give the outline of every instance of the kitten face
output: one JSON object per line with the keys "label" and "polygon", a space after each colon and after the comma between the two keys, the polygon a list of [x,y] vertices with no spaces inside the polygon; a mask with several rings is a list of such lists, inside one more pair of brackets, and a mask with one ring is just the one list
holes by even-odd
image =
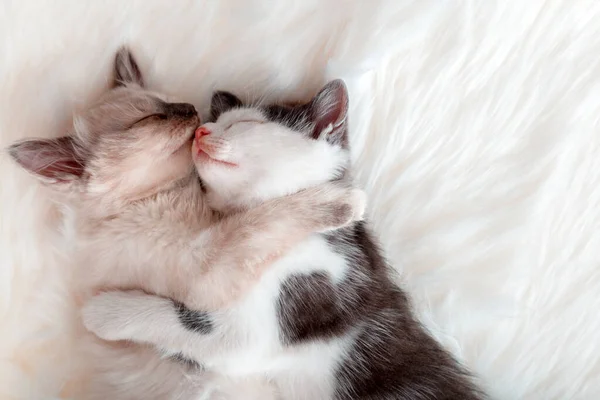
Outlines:
{"label": "kitten face", "polygon": [[76,122],[89,154],[85,167],[87,175],[87,191],[103,196],[111,192],[118,192],[119,196],[133,199],[143,197],[153,191],[188,175],[191,169],[191,160],[189,154],[189,148],[194,129],[199,125],[199,119],[196,111],[191,104],[166,102],[161,96],[135,87],[121,87],[111,91],[95,106]]}
{"label": "kitten face", "polygon": [[117,54],[115,62],[115,86],[74,120],[75,134],[54,139],[24,141],[11,146],[10,153],[19,164],[46,183],[50,184],[55,188],[84,195],[88,198],[95,198],[118,203],[145,197],[158,191],[189,174],[192,168],[189,149],[194,130],[200,124],[197,112],[191,104],[168,102],[164,96],[144,89],[142,77],[136,64],[131,55],[125,48]]}
{"label": "kitten face", "polygon": [[292,107],[273,106],[264,108],[243,107],[238,99],[228,93],[218,92],[213,97],[211,114],[217,121],[202,125],[196,132],[192,153],[196,168],[207,190],[207,196],[212,207],[223,210],[247,207],[267,199],[286,195],[342,176],[349,162],[346,121],[347,95],[345,85],[340,81],[333,81],[324,87],[320,93],[308,104]]}

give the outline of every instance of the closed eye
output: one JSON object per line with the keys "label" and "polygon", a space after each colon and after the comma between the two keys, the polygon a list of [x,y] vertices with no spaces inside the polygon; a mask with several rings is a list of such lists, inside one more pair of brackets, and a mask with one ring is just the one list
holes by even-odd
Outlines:
{"label": "closed eye", "polygon": [[266,121],[258,120],[242,120],[231,123],[224,129],[226,130],[230,129],[233,126],[240,123],[251,123],[264,124],[265,122]]}
{"label": "closed eye", "polygon": [[138,120],[131,125],[134,126],[145,121],[152,119],[166,120],[167,119],[167,115],[165,114],[159,113],[155,113],[143,117]]}

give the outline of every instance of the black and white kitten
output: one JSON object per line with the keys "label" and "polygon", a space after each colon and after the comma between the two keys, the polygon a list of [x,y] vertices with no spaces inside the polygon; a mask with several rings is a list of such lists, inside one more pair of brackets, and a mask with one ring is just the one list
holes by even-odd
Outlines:
{"label": "black and white kitten", "polygon": [[[475,386],[467,372],[432,338],[415,318],[406,295],[390,278],[388,265],[365,223],[361,221],[329,233],[315,234],[276,260],[251,291],[239,301],[221,310],[209,312],[189,310],[167,299],[138,292],[107,292],[96,297],[83,309],[86,326],[105,340],[126,340],[151,344],[170,354],[178,354],[202,364],[206,369],[236,378],[267,379],[281,399],[370,399],[482,399],[486,396]],[[194,161],[212,207],[229,212],[332,180],[348,180],[350,163],[347,121],[348,97],[344,82],[338,80],[328,83],[309,104],[294,107],[246,107],[231,93],[217,92],[213,97],[211,110],[214,122],[205,124],[196,131]]]}

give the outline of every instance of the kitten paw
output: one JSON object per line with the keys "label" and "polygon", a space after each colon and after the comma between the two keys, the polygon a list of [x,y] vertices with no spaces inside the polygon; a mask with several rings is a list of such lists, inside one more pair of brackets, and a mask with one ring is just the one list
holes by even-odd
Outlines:
{"label": "kitten paw", "polygon": [[324,221],[326,226],[325,231],[338,229],[349,225],[363,219],[366,208],[367,201],[367,197],[364,191],[358,188],[346,187],[341,187],[337,186],[333,192],[334,198],[329,206],[330,214],[328,218]]}
{"label": "kitten paw", "polygon": [[91,332],[100,338],[109,341],[125,340],[131,338],[135,332],[133,332],[134,328],[131,323],[132,316],[136,315],[142,298],[148,296],[144,293],[139,291],[111,291],[101,293],[93,297],[86,303],[82,309],[82,317],[84,326]]}
{"label": "kitten paw", "polygon": [[353,188],[349,200],[350,205],[353,212],[349,222],[353,222],[363,220],[366,209],[367,201],[367,197],[366,193],[362,190],[357,188]]}
{"label": "kitten paw", "polygon": [[342,227],[349,225],[357,221],[362,220],[366,209],[367,199],[365,192],[356,188],[352,188],[349,193],[349,194],[344,200],[343,204],[337,209],[335,219],[335,225]]}

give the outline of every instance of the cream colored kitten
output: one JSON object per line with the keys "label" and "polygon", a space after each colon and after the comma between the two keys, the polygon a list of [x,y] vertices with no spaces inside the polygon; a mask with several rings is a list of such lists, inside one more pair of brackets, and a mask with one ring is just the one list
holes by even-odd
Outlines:
{"label": "cream colored kitten", "polygon": [[[94,292],[111,288],[138,289],[174,299],[192,309],[219,310],[240,297],[258,280],[265,269],[286,250],[312,233],[336,228],[361,218],[364,208],[363,193],[344,185],[325,184],[249,207],[215,213],[206,202],[202,186],[194,170],[190,152],[193,135],[200,122],[196,111],[191,104],[170,102],[162,95],[144,89],[141,73],[130,53],[124,49],[117,54],[115,66],[115,87],[75,120],[73,134],[55,139],[26,140],[11,146],[10,153],[16,161],[53,190],[64,210],[66,231],[72,235],[74,257],[79,268],[72,286],[78,288],[77,295],[82,302]],[[103,346],[94,347],[94,356],[106,374],[95,381],[93,391],[85,396],[91,398],[165,398],[159,390],[143,389],[132,383],[138,374],[137,368],[154,366],[145,380],[153,381],[152,374],[160,374],[161,379],[173,375],[172,386],[176,387],[185,377],[178,366],[138,349]],[[112,370],[107,356],[124,357],[111,361],[125,368]]]}

